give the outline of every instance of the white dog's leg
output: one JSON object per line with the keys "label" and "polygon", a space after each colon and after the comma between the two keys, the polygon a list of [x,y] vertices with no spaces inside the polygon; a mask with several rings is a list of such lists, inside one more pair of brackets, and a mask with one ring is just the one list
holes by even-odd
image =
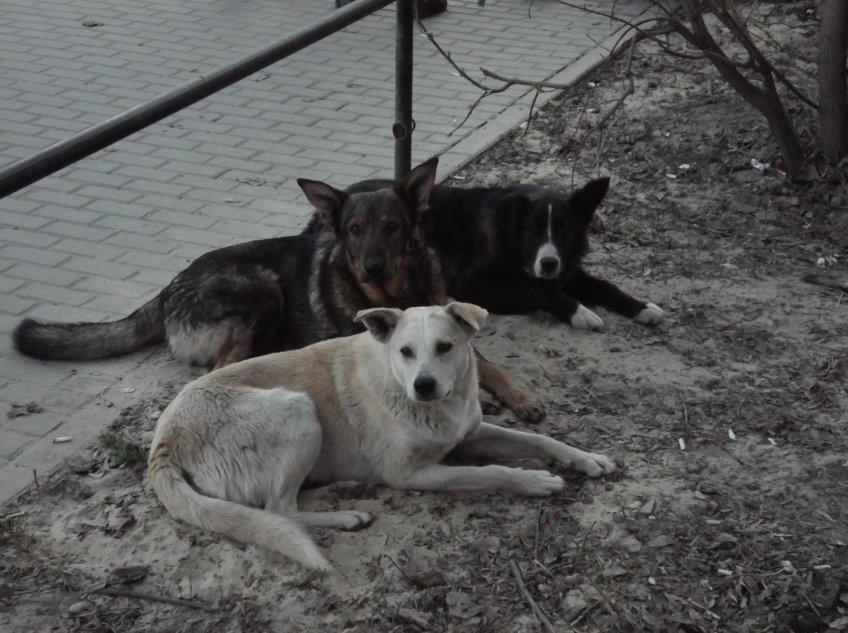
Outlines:
{"label": "white dog's leg", "polygon": [[614,462],[603,455],[586,452],[544,435],[529,433],[504,428],[483,422],[474,434],[464,440],[456,449],[459,454],[477,457],[517,459],[526,458],[552,458],[564,466],[572,467],[592,477],[613,472],[616,468]]}
{"label": "white dog's leg", "polygon": [[357,511],[338,511],[312,512],[298,511],[291,516],[296,519],[308,527],[325,527],[351,531],[359,530],[369,525],[373,520],[373,516],[367,512]]}
{"label": "white dog's leg", "polygon": [[490,465],[478,467],[468,466],[447,466],[439,464],[433,464],[398,477],[387,478],[387,483],[390,487],[402,489],[477,492],[507,491],[528,496],[548,496],[562,490],[564,484],[561,478],[546,471],[538,470],[527,470],[496,465]]}

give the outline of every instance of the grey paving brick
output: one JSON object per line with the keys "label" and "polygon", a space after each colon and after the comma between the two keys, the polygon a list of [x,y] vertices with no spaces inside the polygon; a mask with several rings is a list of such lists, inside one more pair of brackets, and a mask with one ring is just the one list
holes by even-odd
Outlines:
{"label": "grey paving brick", "polygon": [[[22,451],[24,447],[32,442],[32,437],[10,430],[0,429],[0,458],[10,460],[13,456]],[[3,469],[0,469],[0,482],[3,482]]]}
{"label": "grey paving brick", "polygon": [[3,272],[3,274],[22,280],[43,282],[55,285],[68,286],[72,285],[81,279],[83,275],[51,267],[30,263],[20,263]]}
{"label": "grey paving brick", "polygon": [[12,197],[10,196],[0,200],[0,209],[12,212],[26,214],[36,209],[41,206],[41,203],[17,197]]}
{"label": "grey paving brick", "polygon": [[102,259],[94,257],[72,257],[61,264],[63,269],[107,277],[111,279],[127,279],[139,270],[135,267],[126,265],[107,259]]}
{"label": "grey paving brick", "polygon": [[63,287],[42,283],[35,282],[29,283],[16,291],[21,297],[32,299],[37,299],[41,301],[74,306],[79,306],[91,300],[93,295],[89,292],[83,292]]}
{"label": "grey paving brick", "polygon": [[131,280],[152,285],[161,289],[168,285],[173,280],[175,273],[169,271],[157,270],[148,268],[146,269],[141,269]]}
{"label": "grey paving brick", "polygon": [[105,200],[111,200],[126,203],[131,203],[140,196],[139,192],[120,188],[121,185],[125,184],[128,180],[118,174],[109,176],[119,181],[120,185],[116,186],[86,185],[76,190],[76,193],[98,199]]}
{"label": "grey paving brick", "polygon": [[[10,293],[16,289],[21,287],[25,282],[25,279],[5,276],[0,276],[0,293]],[[7,274],[5,271],[3,275]]]}
{"label": "grey paving brick", "polygon": [[175,250],[180,245],[176,242],[166,237],[165,232],[155,237],[150,237],[122,231],[107,239],[107,243],[119,246],[123,246],[134,250],[149,251],[150,253],[167,254]]}
{"label": "grey paving brick", "polygon": [[178,175],[173,182],[157,182],[141,179],[137,179],[129,181],[124,188],[137,190],[143,193],[155,192],[159,195],[177,197],[182,196],[190,190],[190,187],[183,185],[178,181],[183,175]]}
{"label": "grey paving brick", "polygon": [[[167,228],[167,224],[118,216],[105,216],[94,224],[97,226],[101,226],[119,230],[129,231],[149,236],[157,235]],[[127,250],[125,249],[115,249],[120,251],[115,258]],[[55,248],[61,248],[61,243],[55,246]],[[109,260],[113,257],[107,257]]]}
{"label": "grey paving brick", "polygon": [[65,322],[100,322],[112,318],[113,314],[89,309],[83,307],[49,304],[44,303],[39,305],[27,314],[27,316],[38,320]]}
{"label": "grey paving brick", "polygon": [[[209,157],[205,163],[196,163],[172,160],[166,163],[163,168],[179,173],[181,175],[191,174],[213,178],[222,172],[222,168],[213,162],[213,158]],[[177,184],[181,184],[179,175],[173,182]]]}
{"label": "grey paving brick", "polygon": [[72,207],[53,205],[55,204],[45,204],[33,212],[33,217],[40,217],[46,225],[50,219],[86,224],[91,223],[102,217],[102,213]]}
{"label": "grey paving brick", "polygon": [[214,248],[221,246],[227,240],[220,235],[207,231],[198,231],[186,228],[176,227],[172,227],[163,232],[162,236],[179,242],[183,247],[187,244],[192,244]]}
{"label": "grey paving brick", "polygon": [[159,270],[170,272],[175,274],[188,266],[193,261],[191,257],[178,253],[170,256],[156,255],[146,252],[141,252],[133,250],[122,257],[120,261],[128,265],[140,267],[144,269]]}
{"label": "grey paving brick", "polygon": [[216,218],[194,213],[188,213],[166,209],[154,212],[149,218],[164,223],[193,228],[203,229],[207,229],[217,222]]}
{"label": "grey paving brick", "polygon": [[6,225],[13,228],[36,229],[43,226],[49,222],[49,220],[35,215],[31,215],[0,209],[0,225]]}
{"label": "grey paving brick", "polygon": [[222,202],[224,197],[222,192],[228,192],[234,185],[233,181],[225,177],[229,170],[225,168],[220,168],[219,174],[215,177],[208,177],[197,175],[190,175],[184,174],[178,177],[173,183],[188,188],[184,198],[194,200]]}
{"label": "grey paving brick", "polygon": [[136,203],[130,204],[118,203],[113,201],[95,200],[85,208],[105,214],[113,214],[126,217],[137,218],[143,218],[153,211],[153,208],[147,205],[143,205]]}
{"label": "grey paving brick", "polygon": [[[71,254],[80,255],[87,258],[98,258],[107,261],[116,259],[126,252],[126,248],[115,247],[101,243],[95,243],[69,238],[61,241],[51,247],[53,251],[59,251]],[[71,258],[62,262],[62,266],[73,270],[75,258]]]}
{"label": "grey paving brick", "polygon": [[52,222],[41,229],[45,234],[51,234],[59,236],[80,239],[86,239],[95,242],[101,241],[115,233],[111,229],[96,228],[88,225],[57,221]]}
{"label": "grey paving brick", "polygon": [[117,280],[113,278],[99,277],[92,276],[81,280],[74,284],[72,288],[86,291],[90,291],[102,295],[113,295],[117,298],[123,297],[133,299],[139,299],[148,296],[157,289],[150,285],[126,280],[127,279]]}
{"label": "grey paving brick", "polygon": [[31,469],[15,464],[0,464],[0,504],[4,505],[12,501],[33,485],[33,474]]}
{"label": "grey paving brick", "polygon": [[15,381],[29,382],[47,386],[54,386],[68,376],[73,368],[71,364],[59,362],[46,363],[18,355],[0,357],[0,376]]}
{"label": "grey paving brick", "polygon": [[38,247],[13,245],[9,245],[4,247],[0,248],[0,257],[10,260],[15,260],[50,265],[58,264],[69,257],[67,254],[44,249],[44,247]]}

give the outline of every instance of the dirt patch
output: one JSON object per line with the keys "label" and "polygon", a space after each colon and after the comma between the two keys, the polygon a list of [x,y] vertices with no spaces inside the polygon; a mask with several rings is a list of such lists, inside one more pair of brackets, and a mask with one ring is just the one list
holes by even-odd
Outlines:
{"label": "dirt patch", "polygon": [[[597,72],[583,86],[539,112],[528,134],[513,134],[458,174],[457,182],[472,184],[523,180],[564,187],[601,173],[614,178],[587,268],[667,310],[669,320],[652,330],[606,313],[604,333],[577,332],[544,316],[494,318],[479,340],[483,353],[508,367],[546,400],[550,416],[537,430],[613,457],[623,468],[612,478],[590,481],[566,471],[566,492],[543,502],[506,496],[453,496],[358,487],[323,492],[307,502],[311,507],[372,510],[377,522],[359,534],[317,530],[314,535],[357,588],[342,596],[331,595],[298,566],[171,520],[146,486],[143,459],[159,414],[179,385],[124,412],[100,444],[6,510],[0,533],[0,626],[3,630],[148,631],[327,630],[366,631],[545,631],[532,604],[561,631],[806,631],[848,630],[848,453],[846,449],[846,313],[841,292],[800,283],[800,277],[828,265],[830,273],[844,271],[847,188],[844,174],[800,184],[786,181],[763,122],[703,64],[668,58],[646,44],[635,54],[636,90],[598,145],[597,134],[582,142],[585,132],[622,90],[623,59]],[[798,57],[814,58],[813,2],[783,2],[763,5],[775,25],[773,35]],[[506,415],[497,423],[523,427]]]}

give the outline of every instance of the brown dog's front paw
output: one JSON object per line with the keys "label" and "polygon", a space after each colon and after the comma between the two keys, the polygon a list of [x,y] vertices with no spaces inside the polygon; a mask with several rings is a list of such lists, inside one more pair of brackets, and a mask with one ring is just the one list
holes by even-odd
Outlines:
{"label": "brown dog's front paw", "polygon": [[534,396],[527,394],[521,401],[517,402],[515,407],[512,409],[519,419],[527,423],[536,424],[541,422],[546,416],[546,409],[542,402]]}
{"label": "brown dog's front paw", "polygon": [[480,403],[482,411],[484,415],[496,415],[501,411],[502,407],[501,403],[491,394],[487,391],[481,388],[478,392],[478,399]]}

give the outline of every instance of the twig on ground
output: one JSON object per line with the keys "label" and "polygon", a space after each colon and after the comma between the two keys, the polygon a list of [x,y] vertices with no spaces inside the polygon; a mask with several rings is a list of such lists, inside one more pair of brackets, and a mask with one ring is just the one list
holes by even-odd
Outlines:
{"label": "twig on ground", "polygon": [[164,603],[207,612],[215,612],[220,609],[200,602],[150,594],[112,587],[103,587],[95,590],[88,593],[118,597],[124,597]]}
{"label": "twig on ground", "polygon": [[394,560],[387,554],[383,554],[401,574],[405,579],[415,586],[418,586],[418,583],[404,572]]}
{"label": "twig on ground", "polygon": [[533,557],[534,561],[538,561],[538,548],[540,544],[540,526],[543,509],[543,503],[539,502],[537,509],[537,512],[535,526],[535,533],[534,540]]}
{"label": "twig on ground", "polygon": [[514,559],[510,559],[510,564],[520,592],[528,603],[536,616],[546,629],[551,633],[557,632],[550,621],[538,605],[530,594],[525,585],[517,565]]}

